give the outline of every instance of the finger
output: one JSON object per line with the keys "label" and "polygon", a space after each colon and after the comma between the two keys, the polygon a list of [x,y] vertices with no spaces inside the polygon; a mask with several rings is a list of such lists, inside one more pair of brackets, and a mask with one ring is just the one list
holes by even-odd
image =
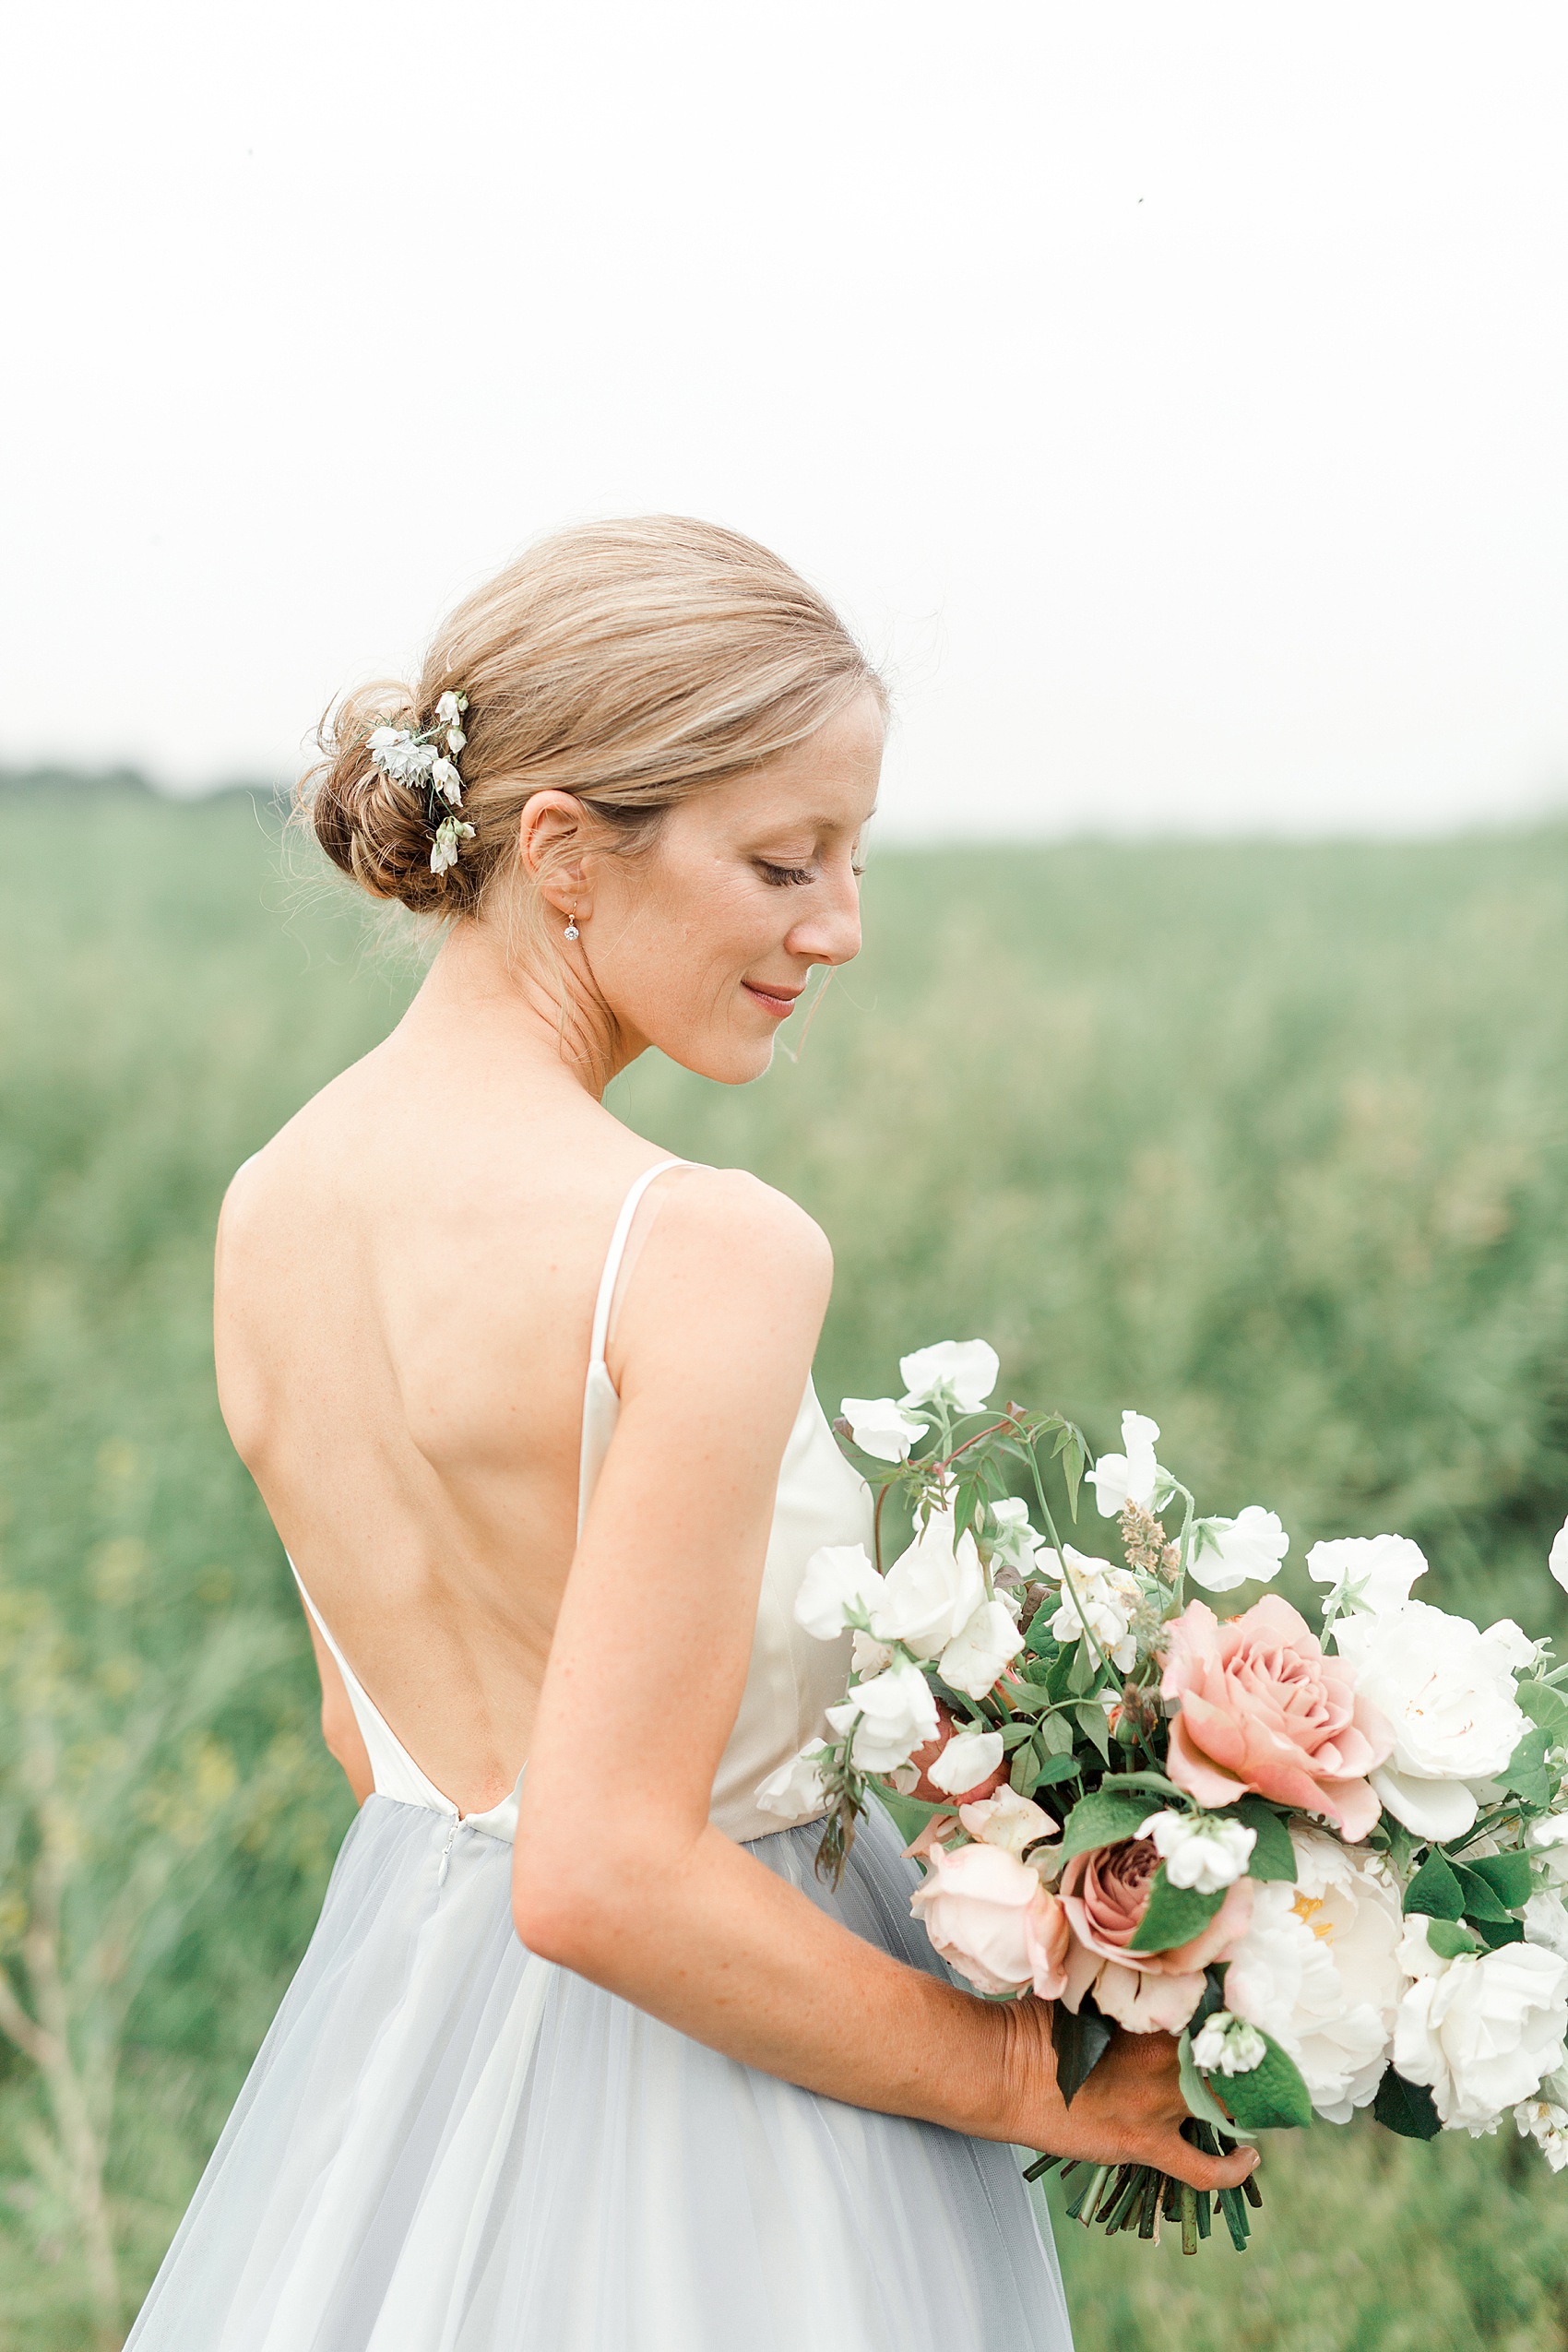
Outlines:
{"label": "finger", "polygon": [[1208,2156],[1177,2132],[1163,2140],[1146,2161],[1196,2189],[1212,2192],[1237,2187],[1257,2168],[1261,2158],[1256,2148],[1241,2146],[1224,2156]]}

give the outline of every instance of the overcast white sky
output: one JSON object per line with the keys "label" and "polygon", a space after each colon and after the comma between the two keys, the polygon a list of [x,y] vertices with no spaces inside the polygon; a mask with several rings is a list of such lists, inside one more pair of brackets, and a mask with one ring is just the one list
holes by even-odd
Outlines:
{"label": "overcast white sky", "polygon": [[719,518],[768,540],[837,597],[895,672],[903,712],[885,809],[904,832],[1140,827],[1408,830],[1568,803],[1568,13],[1560,1],[976,0],[58,0],[10,16],[3,176],[8,319],[0,581],[0,761],[132,759],[172,785],[291,773],[318,709],[342,683],[408,664],[443,608],[539,530],[579,516],[672,507]]}

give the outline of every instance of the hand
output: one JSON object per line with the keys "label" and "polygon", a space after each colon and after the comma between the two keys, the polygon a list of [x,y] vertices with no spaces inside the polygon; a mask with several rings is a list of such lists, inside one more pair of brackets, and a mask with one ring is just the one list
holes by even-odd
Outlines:
{"label": "hand", "polygon": [[1028,1998],[1013,2005],[1016,2042],[1009,2062],[1020,2068],[1027,2083],[1016,2141],[1049,2154],[1095,2164],[1142,2163],[1203,2191],[1237,2188],[1260,2161],[1256,2149],[1241,2146],[1223,2158],[1206,2155],[1181,2135],[1189,2113],[1180,2087],[1177,2040],[1166,2033],[1134,2035],[1119,2029],[1069,2106],[1057,2089],[1050,2005]]}

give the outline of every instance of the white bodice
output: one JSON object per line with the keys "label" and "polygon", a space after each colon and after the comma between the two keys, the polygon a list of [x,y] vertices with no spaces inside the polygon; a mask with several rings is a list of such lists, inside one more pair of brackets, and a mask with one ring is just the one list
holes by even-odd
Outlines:
{"label": "white bodice", "polygon": [[[808,1559],[822,1544],[872,1543],[870,1491],[839,1452],[809,1379],[780,1466],[747,1677],[739,1711],[715,1777],[709,1818],[736,1841],[758,1837],[793,1824],[755,1806],[757,1786],[824,1729],[824,1710],[843,1696],[849,1640],[825,1644],[805,1633],[795,1621],[793,1607]],[[609,1247],[596,1306],[583,1408],[578,1509],[579,1532],[618,1419],[620,1400],[604,1360],[611,1306],[634,1215],[649,1182],[680,1161],[665,1160],[643,1173],[625,1198]],[[295,1568],[302,1597],[340,1671],[367,1749],[376,1794],[449,1814],[456,1823],[458,1809],[429,1779],[386,1723],[312,1601]],[[498,1806],[462,1817],[465,1828],[504,1839],[514,1838],[517,1815],[517,1789]]]}

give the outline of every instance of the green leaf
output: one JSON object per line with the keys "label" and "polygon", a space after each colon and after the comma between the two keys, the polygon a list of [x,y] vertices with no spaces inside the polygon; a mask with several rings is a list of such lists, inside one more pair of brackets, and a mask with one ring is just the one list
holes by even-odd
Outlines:
{"label": "green leaf", "polygon": [[1418,1912],[1433,1918],[1457,1920],[1463,1917],[1465,1907],[1464,1893],[1445,1855],[1435,1847],[1406,1889],[1403,1907],[1406,1915]]}
{"label": "green leaf", "polygon": [[1057,2085],[1064,2102],[1069,2105],[1108,2048],[1113,2029],[1087,1999],[1076,2014],[1060,1999],[1051,2005],[1051,2034],[1056,2061]]}
{"label": "green leaf", "polygon": [[1473,1869],[1455,1861],[1451,1866],[1464,1895],[1464,1916],[1477,1921],[1507,1923],[1512,1913],[1489,1882]]}
{"label": "green leaf", "polygon": [[1265,2033],[1265,2056],[1251,2072],[1221,2078],[1221,2096],[1234,2121],[1249,2133],[1266,2129],[1305,2127],[1313,2120],[1310,2095],[1299,2069],[1282,2048]]}
{"label": "green leaf", "polygon": [[1041,1720],[1039,1727],[1039,1741],[1043,1752],[1049,1754],[1062,1754],[1071,1752],[1075,1743],[1072,1727],[1063,1714],[1054,1713]]}
{"label": "green leaf", "polygon": [[1192,2033],[1190,2025],[1179,2037],[1179,2080],[1183,2097],[1192,2115],[1234,2139],[1250,2141],[1253,2135],[1241,2128],[1218,2103],[1203,2074],[1197,2067],[1192,2052]]}
{"label": "green leaf", "polygon": [[872,1779],[868,1785],[894,1823],[906,1845],[910,1844],[937,1812],[953,1810],[948,1806],[940,1806],[903,1795],[887,1788],[881,1780]]}
{"label": "green leaf", "polygon": [[1465,1867],[1475,1876],[1484,1880],[1509,1911],[1520,1909],[1529,1898],[1532,1886],[1530,1857],[1524,1853],[1515,1851],[1489,1856],[1478,1856],[1468,1860]]}
{"label": "green leaf", "polygon": [[1040,1765],[1040,1753],[1036,1740],[1032,1738],[1028,1742],[1019,1747],[1014,1754],[1008,1776],[1010,1786],[1019,1795],[1028,1795],[1036,1785]]}
{"label": "green leaf", "polygon": [[1224,1889],[1206,1894],[1171,1885],[1162,1863],[1152,1880],[1148,1903],[1143,1918],[1128,1948],[1135,1952],[1164,1952],[1191,1942],[1218,1912],[1224,1899]]}
{"label": "green leaf", "polygon": [[1428,1918],[1426,1936],[1430,1948],[1440,1956],[1450,1959],[1478,1951],[1477,1935],[1462,1922],[1436,1917]]}
{"label": "green leaf", "polygon": [[1538,1725],[1522,1736],[1502,1776],[1504,1787],[1522,1797],[1526,1803],[1543,1808],[1549,1806],[1556,1789],[1556,1776],[1549,1770],[1545,1757],[1551,1741],[1549,1732]]}
{"label": "green leaf", "polygon": [[998,1727],[1004,1752],[1010,1752],[1033,1736],[1035,1726],[1031,1721],[1010,1721]]}
{"label": "green leaf", "polygon": [[1069,1691],[1075,1694],[1082,1694],[1090,1689],[1099,1669],[1099,1657],[1086,1637],[1078,1642],[1068,1681]]}
{"label": "green leaf", "polygon": [[1426,2086],[1410,2084],[1390,2068],[1383,2075],[1372,2108],[1377,2121],[1401,2136],[1423,2140],[1435,2138],[1442,2127],[1430,2090]]}
{"label": "green leaf", "polygon": [[1051,1627],[1058,1605],[1054,1599],[1049,1599],[1039,1607],[1025,1632],[1028,1647],[1039,1657],[1049,1652],[1047,1662],[1054,1662],[1056,1645]]}
{"label": "green leaf", "polygon": [[1113,1792],[1106,1783],[1101,1788],[1079,1801],[1064,1823],[1062,1860],[1064,1864],[1079,1853],[1121,1842],[1134,1835],[1150,1811],[1146,1800],[1134,1792]]}
{"label": "green leaf", "polygon": [[1295,1883],[1298,1864],[1286,1821],[1264,1800],[1256,1795],[1245,1797],[1218,1813],[1216,1818],[1234,1818],[1255,1831],[1255,1839],[1248,1867],[1248,1875],[1258,1881]]}
{"label": "green leaf", "polygon": [[1174,1800],[1184,1808],[1191,1802],[1186,1794],[1166,1776],[1155,1771],[1139,1769],[1134,1772],[1107,1776],[1101,1786],[1106,1789],[1114,1792],[1136,1790],[1146,1790]]}
{"label": "green leaf", "polygon": [[1486,1921],[1477,1923],[1477,1932],[1489,1949],[1493,1950],[1526,1940],[1522,1922],[1512,1917],[1500,1923]]}
{"label": "green leaf", "polygon": [[1540,1680],[1520,1681],[1515,1686],[1515,1694],[1521,1709],[1536,1725],[1548,1732],[1558,1744],[1568,1742],[1568,1697]]}
{"label": "green leaf", "polygon": [[1058,1754],[1047,1758],[1037,1775],[1034,1785],[1036,1789],[1045,1787],[1055,1786],[1077,1777],[1079,1769],[1075,1756],[1069,1754]]}
{"label": "green leaf", "polygon": [[1075,1718],[1082,1733],[1098,1750],[1103,1761],[1108,1763],[1110,1755],[1110,1732],[1108,1717],[1102,1706],[1092,1702],[1078,1706],[1075,1711]]}

